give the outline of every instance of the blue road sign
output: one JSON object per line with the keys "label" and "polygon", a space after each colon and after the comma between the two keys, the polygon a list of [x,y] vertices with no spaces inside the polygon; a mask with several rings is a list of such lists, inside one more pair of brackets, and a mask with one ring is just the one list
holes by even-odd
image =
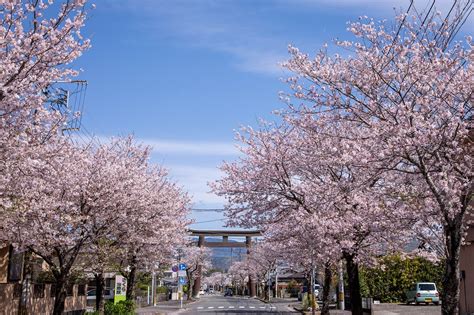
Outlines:
{"label": "blue road sign", "polygon": [[186,279],[183,277],[179,277],[179,283],[181,284],[185,284],[186,283]]}
{"label": "blue road sign", "polygon": [[186,264],[184,263],[180,263],[179,266],[179,270],[186,270]]}

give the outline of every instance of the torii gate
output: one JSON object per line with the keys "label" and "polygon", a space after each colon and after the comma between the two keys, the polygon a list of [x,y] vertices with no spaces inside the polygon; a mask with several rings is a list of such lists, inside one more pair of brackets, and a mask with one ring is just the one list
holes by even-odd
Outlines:
{"label": "torii gate", "polygon": [[[198,236],[198,247],[208,247],[212,248],[221,247],[240,247],[238,248],[247,247],[247,254],[250,254],[250,249],[252,245],[252,237],[261,236],[261,231],[257,230],[250,231],[240,230],[198,230],[190,229],[189,232],[191,236]],[[193,290],[193,295],[197,295],[200,289],[201,285],[201,266],[199,266],[198,271],[199,277],[195,279]],[[255,279],[249,274],[249,284],[248,282],[250,296],[252,297],[256,296],[256,286]],[[218,242],[207,242],[205,239],[206,236],[218,237],[222,237],[222,241]],[[241,242],[229,242],[229,236],[236,237],[245,237],[245,243]]]}

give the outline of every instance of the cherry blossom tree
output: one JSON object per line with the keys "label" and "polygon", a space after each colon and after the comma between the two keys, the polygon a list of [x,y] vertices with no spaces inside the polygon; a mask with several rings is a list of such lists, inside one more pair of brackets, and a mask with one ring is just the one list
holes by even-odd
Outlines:
{"label": "cherry blossom tree", "polygon": [[[458,1],[444,18],[431,6],[428,11],[421,14],[411,6],[407,13],[397,16],[394,27],[383,22],[377,23],[370,19],[362,18],[360,22],[350,24],[349,29],[356,37],[356,41],[341,41],[336,44],[342,49],[348,50],[350,55],[344,56],[339,55],[331,56],[324,47],[313,59],[290,46],[291,59],[286,63],[286,67],[295,73],[295,77],[289,79],[293,92],[292,97],[306,104],[313,116],[325,115],[331,124],[343,123],[361,130],[361,136],[355,141],[358,145],[346,153],[354,160],[359,160],[372,172],[384,172],[387,179],[386,184],[410,182],[413,196],[422,196],[418,202],[424,205],[406,213],[410,215],[422,209],[424,217],[434,216],[441,229],[444,240],[444,256],[446,263],[442,296],[442,314],[457,314],[459,301],[459,253],[468,220],[467,215],[472,207],[473,169],[472,139],[469,135],[473,117],[472,100],[473,92],[472,39],[469,35],[464,41],[452,42],[456,35],[471,12],[472,1]],[[369,159],[359,159],[360,151],[374,152]],[[292,107],[289,112],[300,115],[300,107]],[[405,197],[405,191],[400,191],[400,195]]]}
{"label": "cherry blossom tree", "polygon": [[187,218],[189,210],[189,196],[176,184],[169,180],[167,170],[161,167],[149,165],[149,147],[145,157],[139,160],[139,166],[132,180],[133,188],[128,190],[129,202],[123,211],[125,220],[114,230],[113,239],[117,240],[117,250],[114,258],[121,273],[127,280],[128,288],[126,294],[127,300],[134,300],[134,290],[136,274],[140,266],[154,266],[158,263],[166,263],[175,253],[178,248],[184,246],[186,239],[186,228],[190,222]]}
{"label": "cherry blossom tree", "polygon": [[[289,236],[293,233],[294,222],[313,228],[317,225],[320,230],[320,246],[306,249],[318,256],[314,259],[324,265],[338,254],[345,258],[349,279],[353,309],[356,314],[362,310],[358,275],[358,263],[367,261],[383,251],[400,248],[408,221],[400,215],[403,204],[390,195],[390,191],[378,185],[382,179],[377,174],[369,172],[350,159],[348,152],[354,144],[352,139],[358,136],[359,129],[333,124],[326,124],[322,117],[316,119],[310,115],[301,115],[298,120],[293,117],[285,117],[286,122],[281,125],[267,124],[260,130],[246,129],[246,135],[241,135],[240,139],[245,145],[241,151],[246,155],[236,162],[225,164],[222,168],[226,176],[214,185],[215,192],[228,198],[230,223],[246,227],[255,225],[265,229],[275,230],[274,225]],[[363,158],[363,154],[369,156],[373,153],[360,151],[358,158]],[[326,137],[331,132],[339,137]]]}
{"label": "cherry blossom tree", "polygon": [[[127,297],[133,300],[135,277],[138,266],[147,266],[151,268],[156,265],[166,263],[172,255],[176,247],[181,244],[185,230],[188,197],[183,192],[167,179],[167,173],[164,169],[149,164],[150,148],[134,144],[133,137],[122,138],[112,139],[110,143],[102,145],[95,154],[101,153],[101,159],[110,161],[113,165],[117,165],[113,171],[117,174],[121,174],[121,185],[115,185],[115,192],[117,203],[114,210],[106,220],[106,229],[95,221],[91,228],[91,241],[88,246],[87,253],[97,284],[96,291],[97,295],[103,295],[104,281],[103,273],[107,270],[118,268],[128,280]],[[98,311],[103,311],[103,296],[98,296],[96,302]]]}
{"label": "cherry blossom tree", "polygon": [[202,281],[208,288],[211,286],[215,289],[217,288],[215,287],[223,288],[232,284],[231,281],[229,274],[220,272],[214,272],[209,275],[205,276]]}
{"label": "cherry blossom tree", "polygon": [[[79,147],[65,139],[57,138],[63,140],[55,145],[60,145],[61,155],[55,154],[59,149],[52,148],[53,154],[46,160],[42,154],[37,160],[29,159],[28,173],[22,173],[23,179],[15,186],[8,187],[21,198],[18,202],[17,211],[10,211],[4,218],[6,239],[21,248],[25,248],[42,258],[49,266],[54,278],[56,290],[54,314],[61,314],[63,310],[67,286],[71,284],[70,274],[77,268],[81,268],[78,258],[81,254],[85,261],[93,261],[89,258],[97,258],[93,265],[100,272],[107,262],[111,259],[122,262],[132,254],[132,260],[128,262],[129,291],[133,292],[134,276],[139,263],[148,263],[155,262],[168,254],[177,234],[184,235],[188,200],[185,194],[167,179],[166,172],[160,168],[152,167],[148,163],[150,149],[134,145],[132,138],[118,139],[98,147],[88,146]],[[115,250],[104,253],[104,243],[109,248],[114,246]],[[50,141],[45,148],[53,147]],[[121,257],[119,253],[124,253],[125,258]]]}
{"label": "cherry blossom tree", "polygon": [[[250,271],[249,276],[256,280],[258,286],[263,282],[267,282],[270,275],[275,272],[279,262],[281,263],[282,257],[280,250],[272,244],[264,241],[260,241],[253,246],[245,258],[249,271]],[[271,297],[267,297],[268,299]]]}
{"label": "cherry blossom tree", "polygon": [[333,244],[330,235],[324,235],[327,229],[324,225],[325,222],[321,222],[316,218],[310,221],[305,219],[303,215],[293,215],[290,219],[270,227],[265,232],[265,242],[270,246],[274,248],[274,251],[278,251],[280,257],[291,269],[302,271],[307,275],[307,279],[311,279],[313,270],[323,270],[322,295],[321,299],[322,303],[321,314],[325,315],[329,314],[329,294],[331,287],[334,266],[336,262],[340,260],[341,256],[340,249]]}
{"label": "cherry blossom tree", "polygon": [[211,260],[211,249],[204,247],[198,247],[194,244],[190,244],[184,251],[183,261],[186,265],[186,274],[188,281],[188,292],[187,299],[190,300],[194,297],[196,297],[200,289],[201,288],[194,288],[195,279],[203,277],[204,273],[212,267]]}
{"label": "cherry blossom tree", "polygon": [[[83,38],[80,32],[86,18],[85,1],[68,1],[61,5],[55,5],[50,1],[27,1],[14,0],[3,1],[0,7],[0,59],[1,63],[0,80],[0,165],[0,187],[6,187],[16,178],[15,174],[25,158],[41,154],[42,145],[63,128],[64,118],[60,113],[46,106],[46,96],[43,92],[53,83],[59,81],[68,81],[78,73],[68,66],[89,47],[89,41]],[[2,188],[0,192],[0,216],[11,208],[13,195],[8,195]],[[49,148],[44,154],[52,154]]]}
{"label": "cherry blossom tree", "polygon": [[251,268],[247,260],[241,261],[234,261],[229,268],[228,273],[231,279],[232,284],[235,289],[235,293],[243,295],[245,290],[244,288],[248,286],[249,278],[250,273],[251,275]]}
{"label": "cherry blossom tree", "polygon": [[[61,155],[56,154],[58,148],[52,148],[53,155],[46,159],[29,157],[30,165],[25,168],[29,172],[22,175],[22,180],[9,187],[18,196],[17,209],[8,213],[4,217],[6,239],[18,247],[27,249],[43,259],[49,266],[55,281],[55,295],[54,314],[61,314],[64,308],[64,303],[66,296],[66,286],[71,285],[70,276],[75,267],[76,261],[80,253],[91,240],[93,225],[97,229],[105,231],[111,218],[113,218],[115,209],[121,201],[120,197],[115,194],[123,181],[123,169],[117,172],[117,167],[110,164],[110,160],[104,159],[101,151],[91,152],[88,147],[77,147],[63,138],[58,144],[61,148]],[[50,142],[47,147],[52,147]]]}

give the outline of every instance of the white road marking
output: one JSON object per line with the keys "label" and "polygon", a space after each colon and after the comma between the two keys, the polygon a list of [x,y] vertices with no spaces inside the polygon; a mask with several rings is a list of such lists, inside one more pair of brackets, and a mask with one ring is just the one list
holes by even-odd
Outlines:
{"label": "white road marking", "polygon": [[249,306],[249,308],[254,309],[256,308],[253,306]]}
{"label": "white road marking", "polygon": [[245,306],[239,306],[239,309],[241,309],[245,308]]}
{"label": "white road marking", "polygon": [[205,307],[197,307],[197,309],[203,309]]}
{"label": "white road marking", "polygon": [[233,309],[235,307],[233,306],[229,306],[229,309]]}
{"label": "white road marking", "polygon": [[209,306],[208,309],[214,309],[214,307],[213,306]]}
{"label": "white road marking", "polygon": [[262,307],[258,307],[261,309],[265,309],[265,306],[260,306]]}
{"label": "white road marking", "polygon": [[220,306],[217,308],[222,309],[224,308],[224,306]]}

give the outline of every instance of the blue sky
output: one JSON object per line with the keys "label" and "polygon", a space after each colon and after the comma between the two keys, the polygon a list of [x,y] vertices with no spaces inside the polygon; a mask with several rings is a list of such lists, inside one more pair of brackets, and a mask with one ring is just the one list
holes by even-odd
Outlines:
{"label": "blue sky", "polygon": [[[287,88],[281,79],[290,75],[277,65],[287,58],[287,45],[291,43],[309,53],[313,53],[323,44],[335,38],[350,38],[346,30],[346,22],[364,14],[378,19],[393,18],[393,8],[407,7],[409,0],[234,0],[161,1],[157,0],[97,0],[83,33],[92,40],[92,48],[79,59],[75,66],[84,69],[79,78],[89,81],[82,123],[88,132],[100,137],[134,134],[138,141],[154,146],[153,161],[169,167],[172,178],[177,181],[193,196],[194,208],[222,208],[223,200],[209,193],[207,183],[220,177],[217,167],[224,160],[233,160],[238,156],[233,141],[233,131],[243,125],[256,125],[258,118],[272,119],[271,111],[284,106],[278,99],[278,92]],[[219,213],[197,212],[193,215],[197,222],[212,221],[194,225],[195,228],[220,228],[223,222]],[[448,1],[438,1],[440,9],[446,8]],[[420,0],[417,5],[423,9],[427,1]]]}

